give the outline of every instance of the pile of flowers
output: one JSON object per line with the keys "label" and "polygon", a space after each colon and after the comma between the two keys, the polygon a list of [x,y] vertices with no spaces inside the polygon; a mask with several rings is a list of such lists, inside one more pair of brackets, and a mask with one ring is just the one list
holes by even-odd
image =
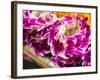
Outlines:
{"label": "pile of flowers", "polygon": [[90,66],[91,64],[91,32],[91,28],[87,23],[88,17],[84,18],[77,16],[74,17],[70,16],[65,16],[58,18],[55,12],[40,12],[36,11],[24,10],[23,13],[23,33],[24,45],[29,45],[33,50],[33,54],[39,55],[41,56],[50,55],[50,57],[49,57],[54,63],[60,67],[66,67],[83,66]]}

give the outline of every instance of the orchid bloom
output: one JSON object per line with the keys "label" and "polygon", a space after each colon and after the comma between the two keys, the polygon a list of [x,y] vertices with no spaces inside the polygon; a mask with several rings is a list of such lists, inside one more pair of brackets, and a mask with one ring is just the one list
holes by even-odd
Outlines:
{"label": "orchid bloom", "polygon": [[[57,18],[56,14],[53,12],[40,12],[39,14],[31,11],[24,11],[23,21],[24,33],[24,42],[32,47],[35,53],[35,54],[43,56],[45,56],[45,54],[50,54],[52,55],[51,60],[60,67],[77,66],[87,66],[91,65],[91,40],[90,35],[91,37],[91,31],[90,27],[87,23],[87,18],[79,18],[76,16],[77,17],[64,16],[60,18]],[[33,14],[33,18],[32,16]]]}

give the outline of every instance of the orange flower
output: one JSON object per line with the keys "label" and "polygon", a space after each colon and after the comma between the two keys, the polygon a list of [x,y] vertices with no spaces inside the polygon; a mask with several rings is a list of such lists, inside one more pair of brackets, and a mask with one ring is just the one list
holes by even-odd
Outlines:
{"label": "orange flower", "polygon": [[59,19],[59,17],[68,16],[74,17],[78,16],[80,18],[87,18],[87,24],[91,26],[91,14],[89,13],[82,13],[70,12],[55,12],[55,13]]}

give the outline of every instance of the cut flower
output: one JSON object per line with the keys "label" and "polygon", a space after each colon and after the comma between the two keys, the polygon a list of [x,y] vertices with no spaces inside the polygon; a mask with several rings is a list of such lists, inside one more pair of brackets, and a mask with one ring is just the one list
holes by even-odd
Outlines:
{"label": "cut flower", "polygon": [[[67,16],[59,17],[59,19],[55,13],[56,12],[40,12],[39,14],[31,11],[26,11],[28,10],[24,11],[23,22],[23,32],[24,32],[23,36],[24,40],[24,44],[26,44],[30,46],[34,51],[36,53],[32,53],[34,54],[44,56],[47,54],[51,54],[52,56],[50,58],[54,63],[60,67],[64,67],[83,66],[90,66],[91,64],[91,37],[90,39],[91,33],[91,29],[89,25],[87,23],[87,18],[81,18],[77,16],[75,17]],[[32,16],[33,14],[34,16],[33,18]],[[30,16],[31,15],[31,18]]]}

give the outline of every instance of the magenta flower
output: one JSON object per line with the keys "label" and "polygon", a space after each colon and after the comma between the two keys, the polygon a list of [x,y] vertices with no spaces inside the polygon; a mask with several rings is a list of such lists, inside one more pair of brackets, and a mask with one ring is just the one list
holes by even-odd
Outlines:
{"label": "magenta flower", "polygon": [[87,23],[87,18],[82,18],[78,19],[77,17],[63,16],[65,17],[57,18],[57,17],[54,12],[50,12],[42,13],[39,15],[37,16],[35,13],[33,18],[29,15],[33,15],[33,12],[31,11],[26,11],[24,12],[23,21],[23,25],[24,29],[23,32],[24,44],[26,44],[30,46],[34,49],[35,54],[39,55],[44,56],[47,54],[49,54],[51,55],[50,59],[57,65],[60,67],[64,67],[83,66],[90,66],[91,64],[91,31],[90,27]]}

